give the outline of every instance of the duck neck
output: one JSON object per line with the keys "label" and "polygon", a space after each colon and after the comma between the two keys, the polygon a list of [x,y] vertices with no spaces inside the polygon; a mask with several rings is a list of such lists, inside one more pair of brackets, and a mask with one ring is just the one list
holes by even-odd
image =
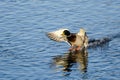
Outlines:
{"label": "duck neck", "polygon": [[71,37],[71,34],[67,36],[67,37]]}

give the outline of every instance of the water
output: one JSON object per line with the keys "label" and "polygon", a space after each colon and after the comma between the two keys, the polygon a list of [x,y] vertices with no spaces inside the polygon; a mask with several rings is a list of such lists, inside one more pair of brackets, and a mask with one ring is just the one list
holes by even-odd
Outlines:
{"label": "water", "polygon": [[[11,0],[0,0],[0,80],[119,80],[120,78],[120,46],[119,42],[120,40],[120,36],[118,35],[120,32],[120,0],[64,0]],[[60,55],[64,55],[67,51],[69,47],[67,44],[55,42],[50,40],[46,37],[45,33],[51,31],[61,28],[65,28],[63,27],[71,29],[69,30],[76,33],[81,27],[85,28],[90,39],[91,38],[101,38],[109,35],[110,36],[114,35],[117,37],[115,37],[111,40],[108,45],[103,47],[92,49],[88,49],[88,68],[86,73],[82,73],[78,68],[76,63],[71,67],[72,70],[69,75],[64,75],[64,72],[61,70],[57,70],[50,67],[53,57],[54,56]]]}

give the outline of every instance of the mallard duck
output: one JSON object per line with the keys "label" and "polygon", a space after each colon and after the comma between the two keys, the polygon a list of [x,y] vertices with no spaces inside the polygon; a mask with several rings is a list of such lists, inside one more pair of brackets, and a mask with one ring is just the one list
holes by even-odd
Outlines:
{"label": "mallard duck", "polygon": [[49,38],[55,41],[60,42],[65,42],[69,43],[71,47],[70,50],[74,49],[79,50],[84,47],[85,48],[87,48],[88,44],[88,38],[84,29],[79,29],[81,30],[77,33],[72,33],[67,29],[60,29],[52,32],[48,32],[47,35]]}

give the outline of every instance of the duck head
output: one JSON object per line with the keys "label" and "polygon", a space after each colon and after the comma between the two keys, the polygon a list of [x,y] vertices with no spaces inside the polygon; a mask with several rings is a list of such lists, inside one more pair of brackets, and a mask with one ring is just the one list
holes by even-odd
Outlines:
{"label": "duck head", "polygon": [[63,36],[64,35],[68,37],[71,35],[70,31],[66,30],[64,30],[63,32]]}

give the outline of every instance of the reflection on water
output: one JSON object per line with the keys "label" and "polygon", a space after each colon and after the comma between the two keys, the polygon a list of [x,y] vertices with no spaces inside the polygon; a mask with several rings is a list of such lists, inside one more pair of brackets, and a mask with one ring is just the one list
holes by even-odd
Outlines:
{"label": "reflection on water", "polygon": [[62,67],[62,70],[66,72],[71,72],[72,71],[71,67],[75,64],[73,63],[77,63],[81,66],[78,66],[81,71],[83,72],[87,72],[87,68],[88,58],[88,53],[86,49],[84,49],[80,51],[74,51],[68,52],[63,55],[58,55],[53,58],[53,62],[54,66],[60,66],[58,68]]}

